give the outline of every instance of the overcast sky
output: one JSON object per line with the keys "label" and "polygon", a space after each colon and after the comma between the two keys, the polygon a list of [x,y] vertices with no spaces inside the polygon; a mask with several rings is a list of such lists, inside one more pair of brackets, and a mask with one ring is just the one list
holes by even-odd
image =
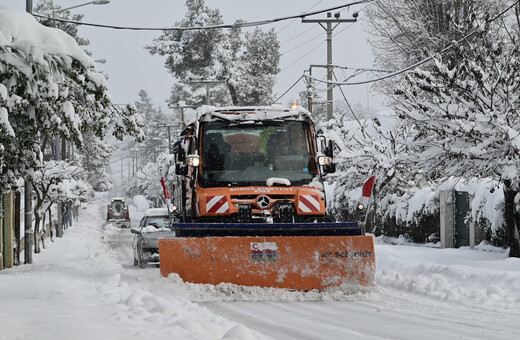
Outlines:
{"label": "overcast sky", "polygon": [[[139,89],[145,89],[156,104],[167,110],[167,100],[174,80],[164,67],[164,57],[150,55],[143,47],[161,34],[161,31],[141,31],[119,30],[81,26],[79,30],[80,36],[90,39],[89,49],[93,54],[94,59],[107,59],[106,64],[98,64],[98,69],[109,75],[109,86],[114,103],[122,104],[138,100]],[[270,25],[262,26],[263,30],[275,29],[278,34],[281,55],[280,70],[274,91],[277,96],[282,95],[303,73],[312,64],[326,64],[326,34],[324,29],[317,24],[311,23],[302,23],[299,18]],[[183,0],[112,0],[106,5],[89,5],[70,10],[74,13],[84,13],[83,22],[136,27],[170,27],[183,18],[186,10]],[[205,0],[209,8],[219,8],[225,23],[232,23],[238,19],[253,21],[276,18],[298,14],[312,10],[324,9],[352,2],[352,0],[266,0],[259,1],[240,0]],[[372,67],[372,57],[371,48],[367,41],[368,36],[363,25],[363,12],[361,11],[357,23],[342,23],[335,28],[333,39],[333,64],[350,67]],[[369,85],[342,87],[352,105],[360,103],[371,108],[383,108],[383,100],[372,91],[368,95]],[[296,87],[279,101],[283,104],[289,104],[298,97],[297,93],[305,89],[304,81],[300,81]],[[0,4],[25,9],[25,0],[0,0]],[[79,0],[55,0],[54,2],[66,8],[87,2]],[[341,18],[351,18],[353,13],[362,8],[354,7],[341,11]],[[320,78],[325,77],[325,70],[313,69],[313,74]],[[340,92],[336,90],[334,94],[334,100],[342,98]],[[340,80],[347,74],[342,71],[336,71]],[[367,74],[355,79],[361,80],[372,76]],[[319,14],[315,18],[325,18],[327,14]],[[34,7],[39,1],[33,0]],[[327,93],[323,92],[324,100]]]}

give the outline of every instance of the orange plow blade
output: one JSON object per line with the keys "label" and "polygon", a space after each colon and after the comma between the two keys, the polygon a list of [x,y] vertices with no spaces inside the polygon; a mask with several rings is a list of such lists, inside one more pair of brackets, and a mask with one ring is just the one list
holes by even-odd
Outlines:
{"label": "orange plow blade", "polygon": [[300,290],[324,289],[345,284],[352,284],[362,286],[375,286],[375,256],[373,238],[369,236],[298,236],[294,237],[279,236],[275,237],[219,237],[159,239],[159,246],[161,275],[165,277],[172,273],[177,273],[186,282],[210,284],[229,283],[248,286],[273,287]]}

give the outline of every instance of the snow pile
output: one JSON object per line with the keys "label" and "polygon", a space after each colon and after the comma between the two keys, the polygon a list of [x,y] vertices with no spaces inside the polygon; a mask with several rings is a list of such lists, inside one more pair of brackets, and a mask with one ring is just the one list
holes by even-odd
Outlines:
{"label": "snow pile", "polygon": [[[76,339],[136,339],[140,338],[179,339],[230,339],[237,338],[249,340],[266,338],[252,330],[216,315],[184,298],[171,294],[157,295],[155,289],[162,289],[161,282],[170,284],[155,271],[128,270],[120,264],[113,249],[111,236],[129,231],[107,225],[107,229],[103,230],[103,218],[106,199],[100,196],[95,209],[81,210],[80,221],[66,231],[62,239],[56,239],[41,253],[34,256],[32,265],[22,266],[0,272],[0,317],[1,338]],[[42,317],[43,313],[49,317]]]}
{"label": "snow pile", "polygon": [[[132,266],[132,233],[108,224],[103,228],[107,197],[98,196],[96,202],[80,212],[80,221],[66,231],[63,238],[48,242],[42,253],[35,255],[33,264],[0,271],[0,317],[1,338],[76,339],[135,339],[146,338],[169,339],[267,339],[262,333],[270,334],[277,338],[312,339],[394,337],[413,340],[428,332],[430,338],[449,338],[454,335],[464,338],[501,338],[514,338],[518,334],[517,321],[520,316],[520,259],[507,258],[507,251],[484,243],[473,249],[441,249],[415,245],[396,240],[397,245],[382,244],[382,238],[376,239],[377,281],[378,289],[359,290],[347,286],[318,291],[301,292],[270,288],[246,287],[228,284],[210,285],[185,283],[176,273],[164,279],[157,268],[142,269]],[[42,317],[42,305],[46,314],[53,317]],[[478,327],[486,324],[485,332]]]}
{"label": "snow pile", "polygon": [[203,284],[195,284],[183,281],[178,274],[170,274],[168,278],[172,291],[175,295],[184,297],[190,301],[203,302],[213,302],[217,301],[234,302],[256,302],[277,301],[294,302],[298,301],[302,302],[317,301],[366,301],[378,298],[379,294],[377,288],[345,285],[338,287],[329,288],[323,291],[312,290],[310,291],[296,291],[274,288],[268,288],[244,286],[226,283],[222,283],[217,285]]}
{"label": "snow pile", "polygon": [[476,250],[467,248],[455,249],[437,249],[421,247],[378,245],[376,249],[377,259],[377,282],[380,287],[390,288],[453,303],[471,306],[483,306],[496,309],[515,309],[520,311],[520,259],[508,257],[506,250],[484,244]]}
{"label": "snow pile", "polygon": [[133,197],[133,205],[135,206],[135,210],[141,212],[145,212],[150,207],[150,203],[146,198],[145,196],[141,195],[137,195]]}

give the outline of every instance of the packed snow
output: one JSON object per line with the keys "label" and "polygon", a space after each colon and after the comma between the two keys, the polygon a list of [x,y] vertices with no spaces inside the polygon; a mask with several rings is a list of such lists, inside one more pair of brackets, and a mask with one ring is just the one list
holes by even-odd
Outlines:
{"label": "packed snow", "polygon": [[[376,238],[377,289],[356,291],[348,288],[303,292],[222,284],[216,286],[185,283],[175,273],[164,279],[155,267],[144,269],[132,266],[132,236],[128,229],[121,229],[104,222],[109,195],[98,194],[95,201],[80,211],[79,221],[67,230],[61,239],[48,240],[42,253],[33,255],[33,265],[23,265],[0,272],[0,339],[91,339],[95,338],[126,339],[148,338],[163,339],[332,339],[355,338],[359,339],[390,338],[408,339],[427,338],[452,338],[511,339],[520,337],[518,322],[520,315],[520,259],[507,257],[507,250],[482,244],[475,248],[440,249],[438,244],[414,245],[403,239]],[[132,224],[136,225],[145,212],[131,205]]]}

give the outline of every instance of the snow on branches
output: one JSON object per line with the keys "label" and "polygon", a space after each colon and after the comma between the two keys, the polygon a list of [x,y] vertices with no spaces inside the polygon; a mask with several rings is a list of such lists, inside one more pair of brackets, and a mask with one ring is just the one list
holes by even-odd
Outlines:
{"label": "snow on branches", "polygon": [[0,191],[5,191],[15,184],[16,178],[25,177],[43,164],[42,151],[48,140],[56,135],[73,142],[78,148],[83,145],[82,132],[90,130],[99,138],[103,137],[111,126],[117,122],[115,132],[120,139],[125,134],[139,134],[139,125],[131,116],[131,112],[115,112],[110,109],[111,100],[105,76],[97,71],[91,57],[85,53],[72,37],[60,30],[43,26],[30,15],[22,11],[0,6],[0,148],[2,152],[0,158]]}

